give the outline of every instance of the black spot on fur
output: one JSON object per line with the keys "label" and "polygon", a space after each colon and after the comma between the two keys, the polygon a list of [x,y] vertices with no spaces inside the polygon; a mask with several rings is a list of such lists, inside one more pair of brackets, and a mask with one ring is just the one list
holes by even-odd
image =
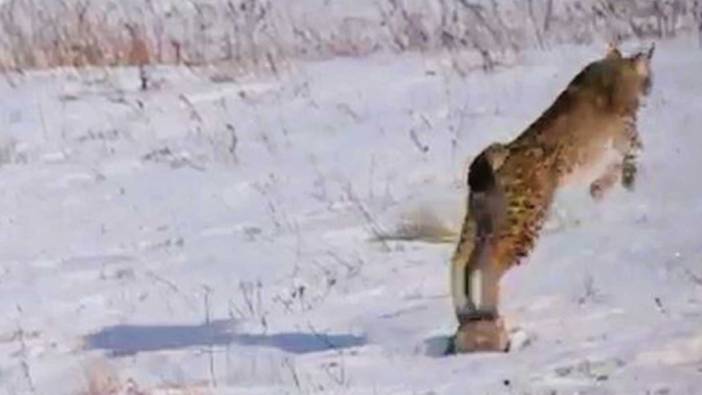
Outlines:
{"label": "black spot on fur", "polygon": [[483,192],[492,189],[495,185],[495,174],[489,161],[486,157],[485,153],[481,153],[478,157],[475,158],[470,167],[468,178],[468,185],[472,193],[473,192]]}

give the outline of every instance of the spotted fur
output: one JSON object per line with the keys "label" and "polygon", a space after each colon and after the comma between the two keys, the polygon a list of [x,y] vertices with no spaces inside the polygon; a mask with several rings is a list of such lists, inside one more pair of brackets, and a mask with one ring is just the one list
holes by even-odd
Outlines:
{"label": "spotted fur", "polygon": [[[615,48],[611,48],[604,58],[588,65],[577,75],[544,113],[513,141],[505,144],[493,144],[478,155],[470,167],[468,181],[470,191],[466,216],[452,261],[451,282],[453,300],[460,323],[464,323],[497,312],[499,279],[504,273],[532,251],[558,188],[572,181],[590,181],[590,193],[597,199],[618,182],[628,189],[632,189],[635,183],[637,154],[642,147],[636,124],[636,116],[642,97],[648,94],[652,81],[650,62],[653,52],[652,48],[647,52],[625,57]],[[475,276],[480,276],[479,291],[470,288]],[[597,173],[594,181],[582,175],[593,171]]]}

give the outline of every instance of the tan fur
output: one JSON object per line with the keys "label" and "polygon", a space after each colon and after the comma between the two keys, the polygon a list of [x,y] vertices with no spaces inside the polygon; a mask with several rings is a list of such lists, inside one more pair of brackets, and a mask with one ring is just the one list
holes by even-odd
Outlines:
{"label": "tan fur", "polygon": [[[557,190],[569,182],[591,182],[590,190],[593,197],[599,199],[611,187],[621,180],[625,187],[632,188],[636,173],[635,158],[641,144],[636,128],[636,115],[641,99],[648,91],[651,79],[650,60],[653,50],[626,58],[614,47],[609,49],[605,57],[585,67],[542,115],[514,140],[506,144],[492,144],[475,159],[470,175],[480,190],[471,187],[466,217],[452,262],[451,287],[456,312],[463,327],[467,319],[475,319],[477,311],[497,311],[499,278],[532,250]],[[490,171],[480,165],[480,160],[490,164]],[[459,331],[458,340],[471,336]],[[465,349],[471,346],[456,344],[456,349]],[[470,289],[475,279],[480,289]]]}

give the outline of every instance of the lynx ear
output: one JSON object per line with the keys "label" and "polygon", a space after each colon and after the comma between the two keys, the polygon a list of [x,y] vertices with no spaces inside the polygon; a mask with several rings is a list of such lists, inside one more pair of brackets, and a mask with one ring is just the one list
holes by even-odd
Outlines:
{"label": "lynx ear", "polygon": [[655,51],[655,43],[652,43],[650,48],[647,50],[634,55],[633,59],[635,68],[639,75],[644,76],[650,76],[650,63],[652,58]]}
{"label": "lynx ear", "polygon": [[612,41],[610,42],[609,42],[607,46],[607,50],[605,58],[608,59],[620,59],[622,58],[622,54],[618,48],[616,42]]}

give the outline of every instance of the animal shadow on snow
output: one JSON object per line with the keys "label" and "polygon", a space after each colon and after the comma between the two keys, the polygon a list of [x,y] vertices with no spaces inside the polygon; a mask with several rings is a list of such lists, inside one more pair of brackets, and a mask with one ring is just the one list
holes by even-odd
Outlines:
{"label": "animal shadow on snow", "polygon": [[454,351],[452,346],[453,342],[453,336],[443,335],[437,335],[424,340],[424,352],[427,356],[436,358],[448,356],[453,355]]}
{"label": "animal shadow on snow", "polygon": [[84,337],[85,348],[92,350],[105,350],[113,357],[133,355],[142,352],[183,349],[198,346],[223,346],[231,344],[246,346],[269,347],[296,354],[302,354],[360,346],[366,344],[366,337],[345,334],[333,335],[318,333],[302,333],[296,332],[272,334],[241,334],[233,332],[235,322],[228,320],[221,320],[198,325],[119,325],[107,327],[97,332]]}

